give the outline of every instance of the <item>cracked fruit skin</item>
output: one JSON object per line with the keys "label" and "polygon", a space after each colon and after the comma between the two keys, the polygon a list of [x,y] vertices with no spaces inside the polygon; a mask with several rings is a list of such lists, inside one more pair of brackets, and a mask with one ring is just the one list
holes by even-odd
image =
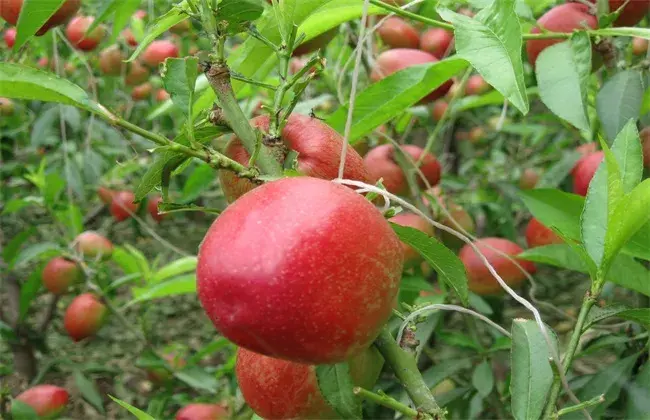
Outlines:
{"label": "cracked fruit skin", "polygon": [[544,225],[536,218],[532,218],[528,224],[525,231],[526,241],[529,248],[531,248],[555,244],[563,244],[564,242],[553,230]]}
{"label": "cracked fruit skin", "polygon": [[17,396],[16,400],[28,405],[33,409],[39,417],[46,418],[55,418],[64,411],[69,399],[69,393],[63,388],[52,385],[43,384],[35,386],[26,390]]}
{"label": "cracked fruit skin", "polygon": [[77,236],[74,242],[76,250],[88,258],[95,258],[102,255],[102,259],[108,259],[112,256],[113,247],[112,243],[105,237],[93,231],[86,231]]}
{"label": "cracked fruit skin", "polygon": [[95,334],[101,328],[105,322],[107,313],[107,309],[105,305],[99,301],[97,297],[91,293],[85,293],[76,297],[70,304],[66,310],[64,318],[64,326],[70,337],[76,342],[80,341]]}
{"label": "cracked fruit skin", "polygon": [[52,293],[56,295],[60,295],[66,293],[71,286],[82,280],[82,272],[75,262],[62,257],[55,257],[47,263],[42,274],[42,282],[44,287]]}
{"label": "cracked fruit skin", "polygon": [[381,213],[366,199],[349,188],[329,181],[307,177],[291,177],[268,183],[249,192],[227,208],[210,227],[199,250],[197,272],[198,296],[207,314],[221,334],[238,345],[265,355],[308,364],[333,364],[349,359],[370,345],[391,314],[393,301],[397,293],[402,270],[403,254],[401,243]]}
{"label": "cracked fruit skin", "polygon": [[[298,114],[291,114],[282,132],[282,139],[285,145],[298,153],[297,164],[297,171],[306,176],[330,180],[337,178],[342,148],[344,141],[340,134],[323,122],[315,118]],[[219,176],[224,193],[228,201],[232,202],[257,186],[248,180],[240,178],[232,171],[220,170]],[[352,147],[348,146],[343,178],[372,183],[362,157]],[[235,138],[228,143],[225,151],[226,155],[244,165],[248,165],[250,156],[239,139]],[[259,116],[250,121],[252,126],[267,132],[269,128],[269,116]]]}
{"label": "cracked fruit skin", "polygon": [[[587,5],[578,3],[567,3],[554,7],[538,19],[537,24],[551,32],[571,33],[575,30],[583,28],[585,25],[595,30],[598,26],[597,18],[589,13],[589,8]],[[535,40],[528,40],[526,45],[527,53],[530,64],[534,67],[540,53],[546,48],[564,41],[563,39],[539,39]],[[538,27],[534,27],[530,32],[536,34],[541,32]]]}
{"label": "cracked fruit skin", "polygon": [[398,17],[390,17],[384,21],[378,29],[377,32],[379,36],[385,44],[392,48],[410,48],[417,49],[420,43],[420,36],[418,31],[414,27],[404,20]]}
{"label": "cracked fruit skin", "polygon": [[221,405],[217,404],[196,403],[187,405],[177,412],[175,420],[229,420],[231,417],[227,408]]}
{"label": "cracked fruit skin", "polygon": [[[373,183],[383,177],[383,184],[387,191],[395,194],[402,195],[408,193],[409,189],[408,183],[404,172],[397,162],[394,155],[395,151],[393,145],[388,144],[376,147],[369,151],[364,158],[365,164],[373,180]],[[433,154],[427,153],[420,168],[431,187],[440,183],[441,173],[441,166],[439,162]],[[424,149],[414,145],[403,145],[402,150],[410,156],[411,160],[417,162],[424,151]],[[425,185],[417,173],[416,178],[420,186],[424,187]]]}
{"label": "cracked fruit skin", "polygon": [[[44,34],[50,29],[63,23],[75,14],[79,9],[81,5],[81,0],[66,0],[59,8],[45,23],[36,33],[36,35],[40,36]],[[16,26],[23,3],[23,0],[0,0],[0,16],[10,24]]]}
{"label": "cracked fruit skin", "polygon": [[[429,63],[434,63],[440,61],[434,55],[417,49],[399,48],[395,48],[384,52],[378,56],[370,76],[371,80],[374,82],[381,80],[401,70],[417,65]],[[418,102],[421,104],[429,103],[444,96],[449,90],[453,84],[452,80],[448,80],[430,93]]]}
{"label": "cracked fruit skin", "polygon": [[604,152],[600,151],[588,154],[580,159],[576,164],[571,173],[573,180],[573,189],[575,194],[586,196],[588,191],[589,185],[602,161],[604,160]]}
{"label": "cracked fruit skin", "polygon": [[[266,419],[330,419],[338,417],[331,407],[327,404],[317,385],[316,366],[277,359],[239,348],[238,350],[235,370],[239,385],[245,400],[258,415]],[[354,384],[371,390],[378,378],[383,365],[383,359],[375,348],[370,347],[349,361],[350,373]]]}
{"label": "cracked fruit skin", "polygon": [[[525,274],[518,268],[516,264],[494,250],[497,250],[512,257],[514,257],[524,250],[515,243],[505,239],[492,237],[478,239],[474,243],[507,284],[511,287],[519,286],[526,278]],[[491,295],[503,292],[503,290],[497,281],[488,270],[486,266],[470,245],[466,244],[460,251],[459,256],[465,266],[468,277],[470,290],[480,295]],[[531,274],[535,273],[536,268],[533,263],[523,260],[517,260],[518,264],[526,271]]]}

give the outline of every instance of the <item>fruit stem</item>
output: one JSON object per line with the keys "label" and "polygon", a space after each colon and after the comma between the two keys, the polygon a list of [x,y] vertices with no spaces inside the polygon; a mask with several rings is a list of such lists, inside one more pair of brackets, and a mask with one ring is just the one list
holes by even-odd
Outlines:
{"label": "fruit stem", "polygon": [[558,411],[557,416],[560,417],[567,414],[580,410],[587,408],[603,403],[605,400],[604,394],[602,394],[589,400],[585,401],[580,404],[564,408]]}
{"label": "fruit stem", "polygon": [[[580,338],[583,332],[585,322],[589,312],[595,303],[600,290],[596,290],[597,293],[587,292],[583,300],[576,324],[573,331],[566,353],[562,362],[563,370],[565,376],[570,367],[579,343]],[[554,418],[557,398],[558,398],[561,385],[558,374],[556,375],[551,390],[543,418],[548,419]]]}
{"label": "fruit stem", "polygon": [[419,413],[415,410],[403,404],[391,397],[385,394],[380,395],[360,387],[356,387],[352,390],[354,394],[364,399],[394,410],[411,418],[417,418]]}
{"label": "fruit stem", "polygon": [[[218,61],[211,63],[205,74],[210,84],[217,96],[222,109],[224,118],[229,125],[240,140],[249,154],[253,155],[258,141],[256,132],[247,119],[240,107],[235,96],[230,79],[230,70],[225,62]],[[257,158],[258,165],[264,174],[280,176],[284,173],[281,165],[271,149],[265,145],[262,145]]]}
{"label": "fruit stem", "polygon": [[407,393],[416,407],[418,411],[432,415],[434,419],[441,420],[446,418],[446,411],[439,407],[418,369],[415,358],[410,354],[402,350],[391,334],[389,330],[385,327],[375,341],[374,344],[380,352],[386,361],[392,368],[396,376],[404,387]]}
{"label": "fruit stem", "polygon": [[419,167],[428,153],[430,153],[436,140],[453,113],[453,106],[458,99],[462,96],[468,80],[472,73],[472,69],[470,66],[465,72],[459,82],[459,86],[454,93],[448,104],[448,105],[440,119],[437,123],[433,131],[429,137],[422,153],[416,164]]}

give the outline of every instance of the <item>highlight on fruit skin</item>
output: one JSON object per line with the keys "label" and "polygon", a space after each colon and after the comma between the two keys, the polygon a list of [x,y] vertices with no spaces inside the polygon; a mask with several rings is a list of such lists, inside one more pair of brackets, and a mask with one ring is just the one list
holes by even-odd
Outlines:
{"label": "highlight on fruit skin", "polygon": [[62,257],[55,257],[48,262],[45,267],[42,274],[42,281],[43,285],[47,290],[56,295],[60,295],[66,293],[72,285],[79,283],[83,277],[82,269],[73,261]]}
{"label": "highlight on fruit skin", "polygon": [[24,391],[14,399],[28,405],[34,410],[39,417],[46,418],[55,418],[64,411],[69,400],[69,394],[65,389],[55,385],[42,384],[30,388]]}
{"label": "highlight on fruit skin", "polygon": [[240,346],[262,354],[307,364],[331,364],[349,359],[370,345],[392,313],[393,302],[398,291],[403,265],[403,252],[401,243],[381,212],[365,198],[351,189],[332,182],[310,177],[292,177],[267,183],[243,195],[217,218],[206,234],[199,251],[197,270],[198,295],[205,311],[221,334]]}
{"label": "highlight on fruit skin", "polygon": [[[505,254],[511,257],[515,257],[523,251],[521,247],[513,242],[503,238],[489,237],[477,239],[474,244],[481,252],[502,278],[510,287],[517,287],[527,278],[523,271],[512,261],[501,253]],[[502,293],[503,289],[476,252],[470,245],[466,243],[460,251],[459,257],[465,266],[468,278],[468,285],[470,290],[480,295],[489,295]],[[535,265],[527,261],[515,259],[520,266],[531,275],[537,271]]]}
{"label": "highlight on fruit skin", "polygon": [[[248,405],[260,416],[266,419],[329,419],[338,417],[332,408],[328,405],[319,389],[314,365],[291,362],[262,355],[242,348],[238,348],[235,371],[242,394]],[[349,361],[350,374],[355,385],[371,390],[378,378],[383,365],[383,358],[374,347],[370,347]]]}
{"label": "highlight on fruit skin", "polygon": [[66,310],[64,317],[64,326],[69,336],[76,342],[80,341],[93,335],[104,325],[108,311],[107,307],[92,293],[85,293],[76,297],[70,304]]}

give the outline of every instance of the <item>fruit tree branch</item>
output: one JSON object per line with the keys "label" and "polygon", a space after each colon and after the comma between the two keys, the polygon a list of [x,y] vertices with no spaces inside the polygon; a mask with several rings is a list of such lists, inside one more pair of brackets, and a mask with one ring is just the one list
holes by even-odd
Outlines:
{"label": "fruit tree branch", "polygon": [[403,404],[391,397],[384,394],[380,395],[360,387],[356,387],[352,390],[354,394],[362,398],[396,411],[405,415],[411,418],[417,418],[419,413],[415,410]]}
{"label": "fruit tree branch", "polygon": [[418,369],[415,359],[413,355],[402,350],[387,328],[384,328],[374,343],[386,361],[392,368],[396,376],[404,387],[407,393],[416,407],[418,411],[431,415],[435,419],[445,419],[446,415],[445,410],[441,409],[436,402],[431,392]]}

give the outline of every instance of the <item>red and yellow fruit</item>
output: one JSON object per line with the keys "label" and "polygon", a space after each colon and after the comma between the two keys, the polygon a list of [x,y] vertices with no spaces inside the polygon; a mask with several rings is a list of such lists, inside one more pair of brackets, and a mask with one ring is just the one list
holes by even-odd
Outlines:
{"label": "red and yellow fruit", "polygon": [[454,38],[453,33],[445,29],[439,28],[432,28],[423,33],[420,40],[420,49],[429,53],[440,59],[444,57],[449,50]]}
{"label": "red and yellow fruit", "polygon": [[106,306],[94,295],[90,293],[85,293],[76,297],[70,304],[66,310],[64,318],[64,327],[73,341],[78,342],[93,335],[102,327],[106,320],[107,310]]}
{"label": "red and yellow fruit", "polygon": [[[285,145],[298,153],[297,169],[302,175],[330,180],[337,178],[343,143],[343,138],[334,130],[326,124],[318,119],[298,114],[291,114],[282,133],[282,139]],[[230,203],[256,186],[248,180],[237,177],[233,171],[219,170],[219,176],[224,194]],[[362,158],[352,147],[348,146],[345,165],[344,178],[366,182],[370,182],[371,178],[367,171]],[[226,147],[225,154],[238,162],[245,164],[249,161],[250,156],[239,139],[235,138]],[[265,132],[269,130],[269,117],[265,115],[251,119],[251,125]]]}
{"label": "red and yellow fruit", "polygon": [[[66,0],[59,8],[45,23],[36,33],[39,36],[43,35],[51,28],[59,25],[63,23],[75,14],[79,9],[81,5],[81,0]],[[15,26],[17,24],[20,12],[23,4],[23,0],[0,0],[0,16],[10,24]]]}
{"label": "red and yellow fruit", "polygon": [[231,418],[229,411],[225,406],[217,404],[196,403],[190,404],[182,408],[176,415],[175,420],[227,420]]}
{"label": "red and yellow fruit", "polygon": [[111,256],[113,251],[113,245],[107,238],[93,231],[86,231],[77,236],[74,242],[76,250],[88,258],[94,258],[101,257],[108,260]]}
{"label": "red and yellow fruit", "polygon": [[9,116],[13,115],[15,111],[15,107],[13,101],[10,99],[2,97],[0,97],[0,115],[5,116]]}
{"label": "red and yellow fruit", "polygon": [[78,283],[82,280],[82,272],[75,262],[62,257],[55,257],[47,263],[42,274],[42,282],[44,287],[52,293],[56,295],[60,295],[66,293],[71,286]]}
{"label": "red and yellow fruit", "polygon": [[[511,287],[517,287],[523,282],[526,276],[514,262],[500,254],[502,253],[514,258],[524,250],[513,242],[500,238],[482,238],[473,242],[506,283]],[[460,251],[459,256],[465,267],[468,277],[468,284],[470,290],[480,295],[488,295],[500,293],[502,289],[498,282],[489,271],[487,267],[479,256],[470,245],[466,244]],[[526,271],[532,275],[537,269],[533,263],[522,260],[516,260],[519,265]]]}
{"label": "red and yellow fruit", "polygon": [[[370,76],[371,80],[376,82],[399,71],[419,64],[434,63],[439,61],[436,57],[429,53],[415,49],[398,48],[386,51],[379,55]],[[452,80],[446,82],[422,99],[419,103],[427,103],[442,97],[448,92],[452,85]]]}
{"label": "red and yellow fruit", "polygon": [[105,35],[106,31],[105,27],[100,24],[90,32],[87,31],[95,20],[94,17],[78,16],[70,21],[66,28],[66,35],[69,41],[77,48],[83,51],[90,51],[95,49]]}
{"label": "red and yellow fruit", "polygon": [[411,25],[403,19],[398,17],[390,17],[384,21],[378,29],[377,32],[382,41],[391,48],[406,48],[417,49],[420,43],[420,36],[418,31]]}
{"label": "red and yellow fruit", "polygon": [[155,94],[155,98],[157,102],[163,102],[168,100],[169,98],[170,100],[170,94],[164,89],[158,89]]}
{"label": "red and yellow fruit", "polygon": [[[325,400],[319,389],[315,370],[315,366],[282,360],[266,356],[240,348],[238,350],[235,370],[239,385],[245,400],[252,409],[260,416],[266,419],[325,419],[338,417]],[[383,364],[383,359],[374,348],[369,348],[349,361],[351,376],[354,384],[368,389],[372,388],[377,380]]]}
{"label": "red and yellow fruit", "polygon": [[329,364],[344,361],[356,355],[371,344],[390,315],[399,286],[403,262],[403,252],[401,243],[381,213],[366,199],[349,188],[324,180],[308,177],[293,177],[267,183],[245,194],[225,210],[209,229],[199,250],[197,272],[198,296],[207,314],[221,334],[238,345],[262,354],[308,364]]}
{"label": "red and yellow fruit", "polygon": [[633,37],[632,42],[632,50],[634,55],[641,56],[646,54],[648,49],[649,41],[643,38],[635,37]]}
{"label": "red and yellow fruit", "polygon": [[[392,193],[401,195],[408,192],[408,183],[404,172],[395,159],[395,151],[393,145],[381,145],[369,151],[364,160],[365,163],[371,176],[375,180],[383,179],[383,184],[387,191]],[[434,186],[439,183],[441,176],[441,165],[433,154],[427,153],[419,169],[423,174],[430,186]],[[412,145],[405,145],[401,148],[416,164],[424,151],[424,150],[418,146]],[[416,175],[418,181],[421,186],[427,185]]]}
{"label": "red and yellow fruit", "polygon": [[555,244],[561,244],[565,242],[552,230],[544,225],[536,218],[532,218],[528,224],[525,231],[525,235],[528,247],[531,248]]}
{"label": "red and yellow fruit", "polygon": [[[589,13],[589,6],[579,3],[566,3],[554,7],[537,20],[537,25],[551,32],[559,32],[570,33],[575,30],[582,29],[586,27],[593,29],[598,28],[597,17]],[[526,46],[529,61],[534,67],[540,53],[546,48],[564,41],[561,39],[536,39],[534,40],[528,40]],[[531,30],[531,33],[540,33],[541,31],[537,26]]]}
{"label": "red and yellow fruit", "polygon": [[43,384],[35,386],[24,391],[16,397],[16,400],[28,405],[34,410],[39,417],[44,418],[55,418],[61,414],[65,409],[69,399],[69,393],[63,388],[52,385]]}
{"label": "red and yellow fruit", "polygon": [[110,211],[114,218],[119,222],[126,220],[131,217],[137,212],[139,205],[135,201],[135,194],[130,191],[119,191],[114,194],[110,207]]}
{"label": "red and yellow fruit", "polygon": [[581,158],[576,164],[571,173],[573,178],[573,189],[575,194],[586,196],[588,191],[589,185],[597,170],[604,158],[604,152],[600,151],[588,154]]}

